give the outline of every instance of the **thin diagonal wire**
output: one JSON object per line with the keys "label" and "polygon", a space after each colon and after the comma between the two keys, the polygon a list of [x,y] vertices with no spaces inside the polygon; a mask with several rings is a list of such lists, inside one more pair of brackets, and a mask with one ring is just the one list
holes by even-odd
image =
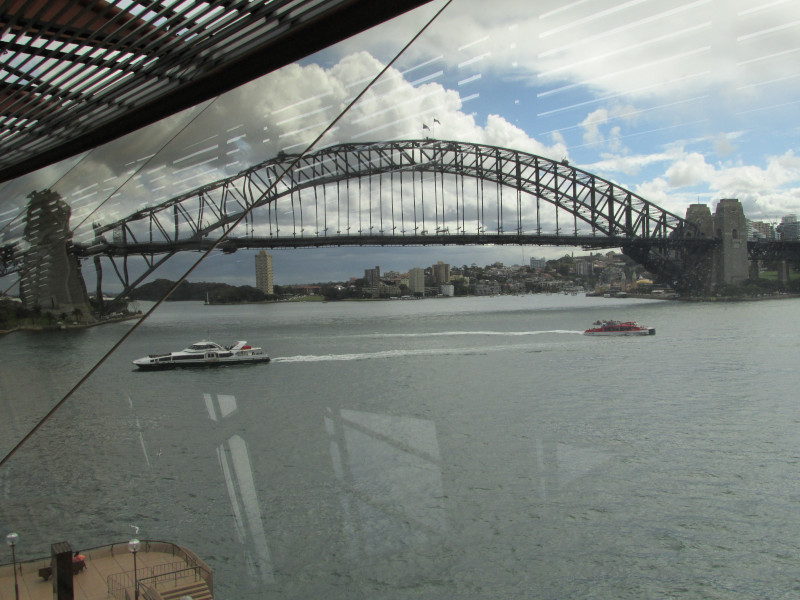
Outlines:
{"label": "thin diagonal wire", "polygon": [[[257,203],[253,203],[220,237],[173,285],[159,301],[154,304],[96,363],[5,456],[0,462],[0,469],[44,424],[104,363],[147,319],[208,256],[227,238],[228,234],[240,224]],[[287,173],[293,169],[309,152],[350,110],[442,13],[454,0],[447,0],[443,5],[383,68],[297,157],[285,168],[281,174],[261,196],[270,194]]]}

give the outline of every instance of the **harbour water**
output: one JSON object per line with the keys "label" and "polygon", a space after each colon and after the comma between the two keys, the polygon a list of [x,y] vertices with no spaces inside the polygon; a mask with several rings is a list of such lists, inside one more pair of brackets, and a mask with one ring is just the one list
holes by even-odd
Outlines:
{"label": "harbour water", "polygon": [[[800,406],[797,402],[800,299],[738,303],[686,303],[539,295],[532,296],[405,301],[213,306],[183,302],[162,305],[0,471],[0,529],[19,532],[18,558],[47,556],[51,542],[68,540],[75,549],[124,540],[139,526],[139,538],[170,540],[193,549],[215,570],[216,598],[415,598],[795,598],[800,592],[797,564],[800,541]],[[0,449],[5,454],[132,325],[128,322],[78,331],[13,334],[0,338]],[[157,372],[135,372],[130,361],[151,352],[175,350],[203,338],[229,343],[241,338],[265,347],[274,360],[268,365]],[[657,330],[656,336],[599,339],[580,335],[595,319],[634,319]]]}

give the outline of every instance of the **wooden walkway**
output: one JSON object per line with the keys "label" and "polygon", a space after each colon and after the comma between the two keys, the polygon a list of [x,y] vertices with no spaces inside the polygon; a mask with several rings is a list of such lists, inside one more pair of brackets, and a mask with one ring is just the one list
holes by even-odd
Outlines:
{"label": "wooden walkway", "polygon": [[[73,577],[74,600],[108,600],[108,577],[127,573],[132,581],[133,567],[133,555],[128,551],[127,542],[88,550],[80,550],[85,557],[86,569]],[[188,594],[197,599],[211,600],[213,596],[210,588],[203,579],[195,580],[165,578],[153,586],[145,579],[152,573],[160,573],[170,565],[176,565],[178,570],[195,567],[172,549],[179,547],[167,543],[142,541],[141,549],[137,554],[137,572],[140,578],[159,591],[165,599],[181,597]],[[45,580],[37,574],[41,568],[50,566],[50,558],[17,563],[17,577],[20,600],[53,600],[53,579]],[[0,565],[0,600],[15,600],[14,577],[12,564]]]}

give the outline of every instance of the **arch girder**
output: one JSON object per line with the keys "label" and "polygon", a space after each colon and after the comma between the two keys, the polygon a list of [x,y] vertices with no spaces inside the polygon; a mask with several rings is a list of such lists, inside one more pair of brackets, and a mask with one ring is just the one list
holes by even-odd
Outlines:
{"label": "arch girder", "polygon": [[[98,227],[98,233],[125,227],[130,239],[135,239],[134,223],[147,220],[151,231],[155,230],[167,240],[175,241],[182,226],[188,227],[190,237],[202,237],[237,220],[242,213],[256,207],[269,206],[269,224],[279,230],[277,199],[289,197],[293,206],[296,191],[391,173],[416,172],[473,179],[497,185],[532,197],[550,204],[574,218],[576,236],[578,221],[586,223],[592,231],[611,237],[644,238],[663,238],[686,223],[681,218],[664,210],[634,193],[596,175],[561,162],[516,150],[472,143],[429,140],[396,141],[336,145],[301,157],[284,153],[231,177],[198,188],[153,207],[140,210],[118,222]],[[522,233],[521,205],[515,208],[518,214],[516,233]],[[444,197],[436,206],[444,221]],[[464,210],[471,210],[462,197]]]}

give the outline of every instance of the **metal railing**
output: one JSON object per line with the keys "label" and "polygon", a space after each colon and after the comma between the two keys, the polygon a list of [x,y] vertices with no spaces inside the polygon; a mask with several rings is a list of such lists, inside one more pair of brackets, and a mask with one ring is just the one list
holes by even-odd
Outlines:
{"label": "metal railing", "polygon": [[[117,600],[127,600],[132,596],[136,582],[140,583],[140,599],[142,590],[147,590],[148,595],[154,590],[157,584],[172,580],[176,582],[186,579],[203,580],[211,587],[213,586],[213,573],[190,552],[174,544],[168,543],[162,543],[166,546],[171,546],[172,554],[180,557],[184,560],[147,567],[137,568],[135,578],[133,570],[110,575],[107,579],[107,597]],[[161,542],[144,542],[149,552],[151,544],[157,544]],[[141,586],[144,581],[145,587]]]}
{"label": "metal railing", "polygon": [[[120,593],[122,590],[133,589],[137,580],[140,582],[146,580],[156,582],[163,578],[166,579],[173,573],[186,569],[183,562],[174,562],[154,566],[137,568],[135,578],[133,571],[129,571],[110,575],[107,580],[108,596],[122,600]],[[190,567],[191,570],[197,567]]]}
{"label": "metal railing", "polygon": [[202,570],[200,566],[186,567],[185,568],[146,577],[142,577],[138,580],[140,585],[144,582],[155,587],[160,583],[170,580],[175,584],[186,579],[191,579],[194,581],[202,580]]}

